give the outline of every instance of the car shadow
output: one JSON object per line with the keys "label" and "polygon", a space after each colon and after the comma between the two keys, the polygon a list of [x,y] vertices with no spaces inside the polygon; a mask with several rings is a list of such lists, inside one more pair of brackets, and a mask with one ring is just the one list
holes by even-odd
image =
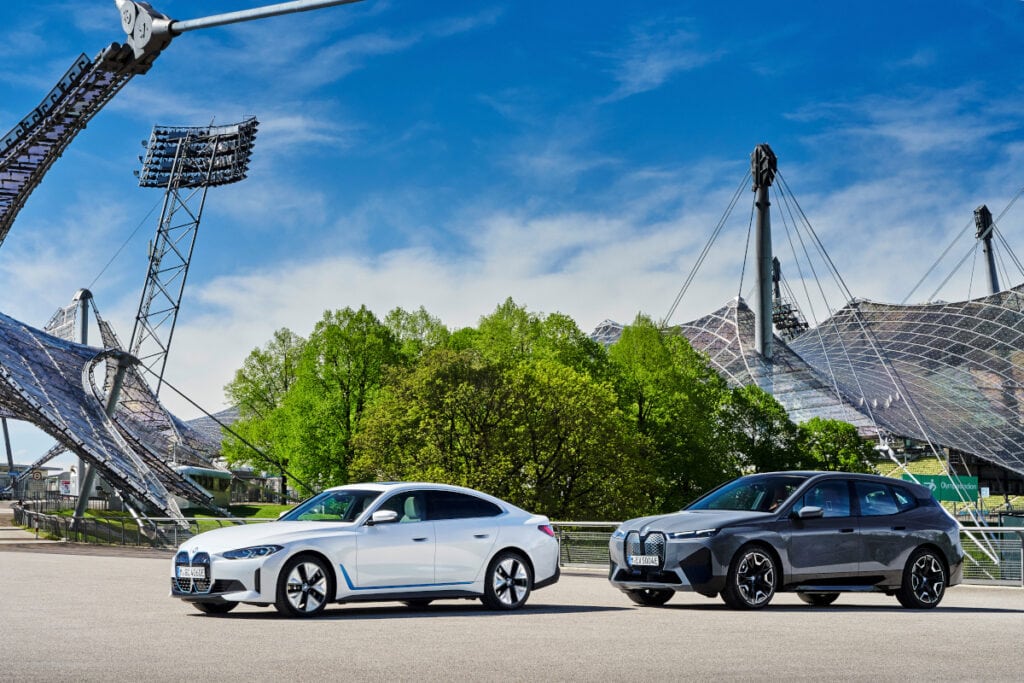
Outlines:
{"label": "car shadow", "polygon": [[[791,612],[875,613],[909,613],[920,612],[962,614],[1005,614],[1024,613],[1024,609],[947,606],[941,606],[929,609],[908,609],[896,604],[892,606],[882,605],[850,605],[834,604],[829,606],[795,605],[769,605],[758,610],[747,611],[746,614]],[[694,604],[669,604],[651,609],[711,612],[737,612],[726,605],[710,603],[706,605]]]}
{"label": "car shadow", "polygon": [[[627,606],[619,607],[576,605],[528,605],[514,611],[491,610],[467,601],[467,604],[433,604],[427,607],[413,609],[400,604],[390,605],[372,605],[344,604],[329,606],[321,615],[311,618],[318,621],[339,620],[362,620],[440,618],[447,617],[511,617],[541,615],[579,614],[605,612],[631,611],[633,607]],[[196,612],[188,616],[203,618],[248,619],[294,619],[280,614],[272,606],[260,611],[231,612],[223,615],[208,615]]]}

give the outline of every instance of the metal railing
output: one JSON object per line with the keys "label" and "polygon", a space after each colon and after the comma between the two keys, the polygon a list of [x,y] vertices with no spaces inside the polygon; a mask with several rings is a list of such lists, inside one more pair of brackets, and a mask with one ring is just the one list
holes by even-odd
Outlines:
{"label": "metal railing", "polygon": [[216,518],[212,517],[186,518],[184,526],[181,519],[148,517],[143,525],[131,517],[95,517],[89,516],[77,517],[44,513],[18,506],[13,506],[15,523],[35,533],[37,538],[52,538],[75,542],[169,549],[173,549],[196,534],[226,526],[267,522],[273,520],[262,518]]}
{"label": "metal railing", "polygon": [[966,583],[1024,586],[1024,527],[1001,527],[973,526],[961,528],[961,540],[966,556],[964,567],[964,579]]}

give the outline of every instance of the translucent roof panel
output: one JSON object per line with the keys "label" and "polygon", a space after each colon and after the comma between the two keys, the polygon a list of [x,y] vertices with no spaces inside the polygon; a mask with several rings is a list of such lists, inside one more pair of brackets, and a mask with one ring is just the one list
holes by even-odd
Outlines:
{"label": "translucent roof panel", "polygon": [[169,517],[181,518],[181,513],[166,484],[171,483],[175,493],[192,497],[197,493],[167,477],[166,466],[155,454],[155,449],[134,439],[130,444],[131,433],[107,416],[98,391],[91,381],[94,367],[105,360],[106,352],[58,338],[0,314],[0,404],[10,415],[35,425],[94,467],[101,476],[124,495]]}
{"label": "translucent roof panel", "polygon": [[818,327],[790,342],[793,349],[814,368],[831,370],[843,394],[879,424],[891,432],[969,453],[1024,474],[1024,285],[1000,293],[967,301],[904,306],[855,300]]}

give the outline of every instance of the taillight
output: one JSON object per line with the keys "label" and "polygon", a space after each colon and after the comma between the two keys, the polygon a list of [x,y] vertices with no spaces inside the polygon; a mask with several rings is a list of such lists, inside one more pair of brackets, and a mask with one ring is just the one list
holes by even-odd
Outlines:
{"label": "taillight", "polygon": [[548,524],[538,525],[538,529],[552,538],[556,537],[552,527]]}

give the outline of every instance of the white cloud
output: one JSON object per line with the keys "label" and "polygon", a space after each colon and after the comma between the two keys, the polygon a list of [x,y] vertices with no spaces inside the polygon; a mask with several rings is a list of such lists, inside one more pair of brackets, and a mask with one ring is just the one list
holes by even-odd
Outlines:
{"label": "white cloud", "polygon": [[657,89],[678,73],[697,69],[719,58],[722,54],[720,50],[702,50],[698,48],[699,36],[690,31],[671,24],[649,22],[646,26],[634,27],[628,46],[610,55],[614,63],[612,75],[618,86],[604,101],[616,101],[641,93]]}

